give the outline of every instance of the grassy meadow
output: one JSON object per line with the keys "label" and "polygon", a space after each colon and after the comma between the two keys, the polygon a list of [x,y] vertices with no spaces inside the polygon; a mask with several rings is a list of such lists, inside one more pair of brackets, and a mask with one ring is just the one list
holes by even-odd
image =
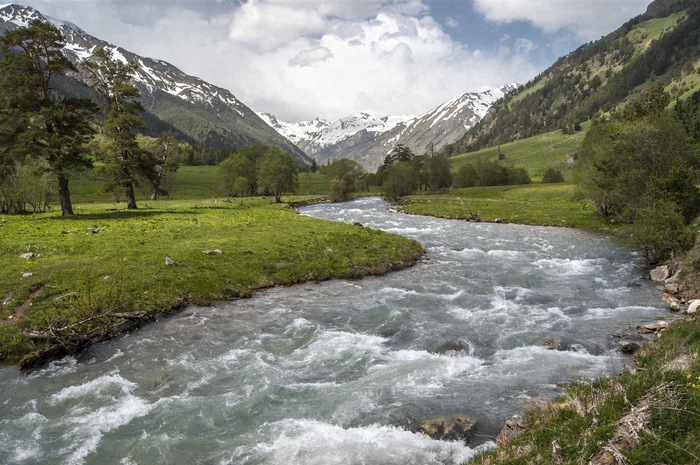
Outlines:
{"label": "grassy meadow", "polygon": [[[573,167],[576,150],[584,138],[587,130],[590,126],[590,121],[582,124],[582,130],[572,134],[565,134],[560,131],[555,131],[537,136],[508,143],[500,146],[500,151],[505,157],[502,163],[512,166],[525,168],[534,182],[539,182],[547,169],[553,168],[562,172],[566,180],[570,180]],[[486,160],[497,160],[499,147],[490,147],[478,151],[462,154],[452,158],[453,171],[457,171],[463,164],[475,162],[479,158]]]}
{"label": "grassy meadow", "polygon": [[[124,203],[110,203],[103,198],[96,198],[95,203],[76,204],[74,217],[61,217],[59,208],[49,213],[26,215],[0,215],[0,351],[7,362],[14,362],[42,344],[27,336],[28,332],[46,332],[57,325],[66,328],[86,321],[107,323],[110,315],[98,316],[107,312],[121,313],[136,311],[155,313],[167,310],[180,299],[196,304],[245,296],[271,286],[382,273],[413,262],[422,255],[422,246],[403,237],[361,227],[304,217],[271,198],[205,198],[208,188],[206,169],[195,169],[186,188],[189,196],[203,196],[199,200],[140,201],[138,210],[126,211]],[[94,197],[87,181],[84,193],[75,193],[74,198],[86,200]],[[295,195],[284,200],[296,201],[304,198]],[[85,331],[95,329],[95,324],[86,324]],[[166,266],[166,256],[176,264]],[[28,259],[19,255],[33,253]]]}

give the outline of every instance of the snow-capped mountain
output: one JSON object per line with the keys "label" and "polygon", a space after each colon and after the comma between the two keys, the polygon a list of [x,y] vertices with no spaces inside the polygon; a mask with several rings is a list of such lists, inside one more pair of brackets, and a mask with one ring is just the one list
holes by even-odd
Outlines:
{"label": "snow-capped mountain", "polygon": [[311,121],[299,123],[288,123],[277,120],[273,115],[263,113],[258,115],[272,127],[293,142],[309,156],[315,158],[320,165],[330,159],[343,158],[351,158],[362,164],[367,170],[374,171],[382,163],[385,156],[398,144],[403,144],[409,147],[416,153],[420,154],[432,151],[436,153],[446,145],[455,141],[482,118],[484,117],[495,101],[518,86],[512,84],[483,92],[462,94],[419,116],[404,116],[376,118],[366,113],[357,113],[332,123],[318,118]]}
{"label": "snow-capped mountain", "polygon": [[[124,61],[136,62],[139,67],[134,76],[134,82],[141,92],[141,102],[147,110],[146,121],[152,129],[174,130],[190,141],[209,146],[237,148],[245,145],[260,144],[280,146],[301,161],[307,164],[311,160],[297,147],[271,128],[250,109],[227,90],[209,83],[197,77],[188,75],[167,62],[140,56],[91,36],[74,24],[44,16],[32,7],[10,4],[0,7],[0,33],[7,29],[25,27],[35,19],[51,23],[59,29],[66,39],[65,54],[71,60],[77,63],[88,57],[98,48],[106,48],[112,51],[114,58]],[[87,89],[76,86],[74,82],[58,88],[65,93],[87,93]],[[81,75],[72,75],[73,79],[81,80]]]}

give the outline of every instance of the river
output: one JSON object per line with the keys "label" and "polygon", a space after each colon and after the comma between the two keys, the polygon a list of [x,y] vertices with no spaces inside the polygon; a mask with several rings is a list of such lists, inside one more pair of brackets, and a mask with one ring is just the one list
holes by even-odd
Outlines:
{"label": "river", "polygon": [[[15,367],[0,368],[0,463],[137,464],[448,464],[467,460],[477,449],[493,447],[493,437],[507,418],[524,410],[533,401],[562,393],[557,384],[618,372],[625,366],[611,333],[665,316],[658,293],[633,263],[640,258],[603,235],[570,229],[467,222],[391,213],[380,199],[372,198],[345,203],[304,207],[301,214],[338,221],[353,221],[418,240],[427,250],[426,258],[411,268],[383,276],[270,289],[249,299],[190,308],[180,314],[25,375]],[[464,414],[477,420],[477,437],[471,443],[438,441],[411,431],[423,419]],[[548,341],[559,340],[560,350],[549,350],[543,346]]]}

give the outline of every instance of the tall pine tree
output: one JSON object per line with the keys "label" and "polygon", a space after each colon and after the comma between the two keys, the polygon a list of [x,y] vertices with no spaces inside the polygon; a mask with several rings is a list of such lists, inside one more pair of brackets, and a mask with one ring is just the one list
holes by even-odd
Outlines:
{"label": "tall pine tree", "polygon": [[144,109],[139,100],[140,92],[132,83],[131,76],[138,67],[136,63],[124,62],[114,58],[111,50],[104,48],[95,51],[91,57],[83,62],[84,67],[90,74],[89,85],[103,97],[108,111],[107,119],[103,127],[103,132],[110,141],[108,152],[100,172],[108,177],[102,189],[107,192],[125,192],[128,209],[137,209],[133,186],[144,180],[150,183],[157,182],[156,161],[150,153],[140,147],[137,140],[137,131],[146,130],[142,114]]}
{"label": "tall pine tree", "polygon": [[0,64],[0,136],[0,178],[13,172],[17,165],[22,163],[29,157],[45,159],[45,168],[57,178],[59,197],[63,216],[73,214],[68,185],[69,171],[92,168],[92,160],[86,153],[85,146],[95,132],[89,121],[97,108],[90,100],[73,98],[53,99],[51,93],[52,79],[69,71],[78,71],[75,67],[62,53],[65,41],[60,31],[53,25],[35,19],[28,27],[6,32],[0,40],[5,57]]}

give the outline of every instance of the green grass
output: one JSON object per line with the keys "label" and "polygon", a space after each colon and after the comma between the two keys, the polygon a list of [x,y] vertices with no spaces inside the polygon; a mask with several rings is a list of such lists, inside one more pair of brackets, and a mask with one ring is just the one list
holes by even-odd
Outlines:
{"label": "green grass", "polygon": [[[649,344],[637,354],[638,364],[634,369],[614,378],[602,379],[591,384],[575,383],[567,387],[565,394],[546,407],[534,407],[526,412],[525,423],[530,431],[510,441],[494,452],[477,457],[471,464],[571,464],[588,463],[617,432],[624,416],[636,411],[637,419],[629,419],[630,424],[646,423],[643,429],[637,431],[639,439],[626,447],[617,446],[630,464],[700,464],[700,358],[700,325],[696,320],[675,323],[658,339]],[[696,359],[688,366],[677,365],[673,370],[668,364],[683,354],[693,355]],[[643,411],[647,412],[647,422],[638,421]],[[555,458],[553,445],[554,441],[560,448]]]}
{"label": "green grass", "polygon": [[[256,290],[272,286],[384,272],[407,257],[414,259],[422,253],[420,245],[403,237],[369,229],[302,216],[280,204],[271,204],[271,199],[247,198],[242,201],[225,199],[151,202],[135,211],[126,211],[123,204],[78,205],[74,217],[61,217],[59,212],[32,215],[0,216],[0,270],[0,319],[2,323],[18,322],[0,329],[0,351],[11,362],[33,349],[32,341],[21,333],[39,329],[57,312],[55,298],[74,292],[85,298],[80,305],[90,306],[99,301],[121,302],[128,311],[137,310],[158,311],[166,309],[180,298],[199,304],[241,296],[248,296]],[[202,251],[220,249],[222,254],[205,255]],[[19,256],[28,251],[37,255],[27,260]],[[175,266],[165,266],[166,255],[176,262]],[[30,294],[41,289],[28,306]],[[93,233],[91,228],[100,228],[101,232]]]}
{"label": "green grass", "polygon": [[445,195],[416,195],[403,199],[400,203],[401,209],[411,213],[457,219],[465,219],[477,213],[480,220],[491,220],[499,218],[508,223],[551,226],[562,226],[607,232],[613,232],[621,226],[612,218],[601,218],[591,203],[584,200],[578,200],[573,197],[575,186],[571,183],[562,183],[552,184],[534,183],[529,185],[511,186],[477,187],[455,190]]}
{"label": "green grass", "polygon": [[[512,142],[499,147],[506,158],[500,162],[512,166],[525,168],[533,181],[539,181],[547,169],[551,167],[561,171],[566,179],[570,179],[574,161],[574,156],[578,147],[583,140],[586,132],[590,125],[590,121],[582,124],[582,130],[574,134],[563,134],[560,130],[533,137]],[[475,162],[479,158],[486,160],[498,160],[498,147],[491,147],[485,149],[456,156],[452,158],[452,169],[456,172],[463,164]]]}

